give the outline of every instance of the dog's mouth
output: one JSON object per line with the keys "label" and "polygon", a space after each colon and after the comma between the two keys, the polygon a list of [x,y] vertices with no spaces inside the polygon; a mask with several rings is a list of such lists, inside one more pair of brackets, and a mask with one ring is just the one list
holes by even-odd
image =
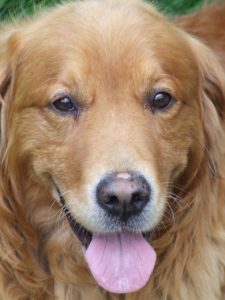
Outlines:
{"label": "dog's mouth", "polygon": [[87,249],[91,242],[93,236],[91,232],[87,230],[74,219],[67,206],[63,197],[59,191],[58,192],[60,199],[60,201],[63,207],[63,210],[73,231],[76,235],[85,248]]}
{"label": "dog's mouth", "polygon": [[126,231],[102,234],[96,234],[91,232],[86,229],[76,221],[70,212],[61,193],[57,187],[57,190],[64,212],[73,231],[86,249],[85,256],[87,263],[92,274],[100,286],[110,292],[117,293],[128,293],[136,291],[143,287],[147,282],[154,268],[156,259],[156,253],[146,240],[148,233],[133,233]]}

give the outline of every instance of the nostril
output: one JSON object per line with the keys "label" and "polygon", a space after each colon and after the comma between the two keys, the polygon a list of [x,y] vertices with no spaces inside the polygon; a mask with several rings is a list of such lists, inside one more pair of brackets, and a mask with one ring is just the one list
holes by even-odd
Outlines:
{"label": "nostril", "polygon": [[136,192],[132,194],[131,201],[132,202],[134,203],[141,202],[140,192]]}
{"label": "nostril", "polygon": [[110,206],[116,205],[119,201],[117,196],[115,195],[109,195],[106,200],[105,203]]}
{"label": "nostril", "polygon": [[142,191],[138,191],[138,192],[133,193],[131,199],[131,203],[135,208],[137,211],[137,212],[141,210],[145,206],[149,199],[149,195],[148,194],[144,194]]}
{"label": "nostril", "polygon": [[132,193],[130,202],[132,206],[133,207],[138,210],[140,209],[142,205],[141,206],[142,201],[139,193],[137,192],[133,193],[133,195]]}

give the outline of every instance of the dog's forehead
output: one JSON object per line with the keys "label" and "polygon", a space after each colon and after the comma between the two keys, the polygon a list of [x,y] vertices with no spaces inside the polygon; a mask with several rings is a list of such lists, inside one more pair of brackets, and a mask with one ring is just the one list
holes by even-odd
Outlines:
{"label": "dog's forehead", "polygon": [[33,26],[27,36],[25,61],[26,73],[30,73],[29,68],[36,70],[35,77],[25,78],[30,88],[33,80],[35,87],[42,86],[45,81],[59,81],[68,77],[74,81],[86,84],[88,80],[107,84],[113,87],[126,83],[131,85],[135,83],[140,84],[138,79],[149,81],[153,75],[157,77],[159,73],[172,75],[179,78],[184,82],[183,74],[190,74],[193,67],[188,66],[187,61],[190,57],[190,52],[181,33],[150,6],[137,1],[92,1],[66,5],[58,9]]}
{"label": "dog's forehead", "polygon": [[[155,56],[162,49],[171,47],[175,52],[178,44],[183,42],[180,36],[173,26],[152,7],[139,1],[128,1],[124,0],[118,1],[112,0],[100,1],[92,0],[63,6],[60,7],[32,26],[30,31],[28,27],[27,38],[29,52],[31,53],[33,48],[37,55],[43,51],[45,54],[54,52],[54,57],[57,58],[57,54],[66,56],[70,52],[83,55],[87,54],[85,58],[86,62],[94,53],[106,58],[118,58],[126,59],[127,63],[130,57],[125,57],[121,54],[130,55],[139,55],[139,59],[154,52]],[[65,49],[67,53],[62,53]]]}

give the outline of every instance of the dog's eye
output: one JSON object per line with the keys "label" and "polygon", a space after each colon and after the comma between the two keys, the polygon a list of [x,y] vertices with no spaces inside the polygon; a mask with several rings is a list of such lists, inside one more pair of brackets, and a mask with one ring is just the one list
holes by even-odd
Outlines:
{"label": "dog's eye", "polygon": [[75,106],[73,102],[69,97],[65,96],[66,97],[62,97],[54,101],[52,104],[55,109],[59,111],[64,112],[64,113],[77,111],[77,107]]}
{"label": "dog's eye", "polygon": [[172,96],[167,92],[156,92],[152,98],[151,97],[150,104],[152,109],[157,110],[162,110],[168,107],[172,104],[174,100]]}

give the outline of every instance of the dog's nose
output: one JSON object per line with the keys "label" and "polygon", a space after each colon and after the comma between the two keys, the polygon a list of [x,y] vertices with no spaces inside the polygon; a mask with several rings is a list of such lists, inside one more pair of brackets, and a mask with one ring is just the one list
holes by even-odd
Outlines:
{"label": "dog's nose", "polygon": [[150,193],[151,193],[149,184],[143,176],[127,173],[118,173],[113,175],[108,176],[104,179],[98,184],[96,192],[97,200],[100,206],[106,211],[112,215],[119,216],[121,220],[126,222],[132,215],[135,215],[141,212],[150,198]]}

